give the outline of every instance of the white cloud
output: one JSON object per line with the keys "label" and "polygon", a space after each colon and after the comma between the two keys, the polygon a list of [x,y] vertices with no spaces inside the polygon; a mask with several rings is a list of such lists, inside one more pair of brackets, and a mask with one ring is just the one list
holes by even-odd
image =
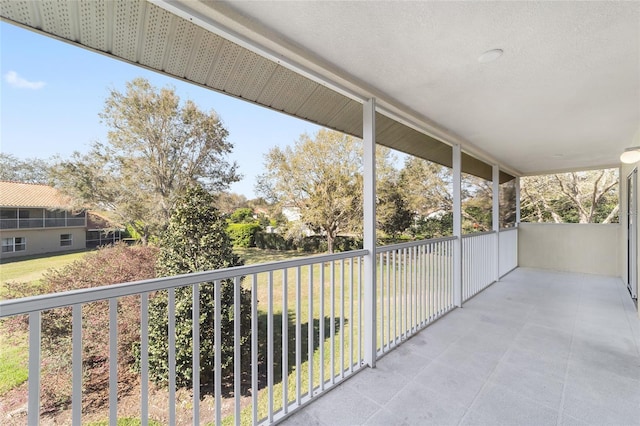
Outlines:
{"label": "white cloud", "polygon": [[36,90],[40,89],[45,86],[45,82],[41,81],[29,81],[18,75],[18,73],[14,71],[8,71],[4,76],[6,82],[10,85],[17,88],[24,88],[29,89]]}

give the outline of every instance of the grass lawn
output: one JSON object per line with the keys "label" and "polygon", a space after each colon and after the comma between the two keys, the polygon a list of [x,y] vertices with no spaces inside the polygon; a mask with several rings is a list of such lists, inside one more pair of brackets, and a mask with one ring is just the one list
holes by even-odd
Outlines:
{"label": "grass lawn", "polygon": [[85,250],[77,252],[60,254],[50,254],[30,257],[22,259],[3,259],[0,265],[0,298],[2,298],[2,287],[4,283],[9,281],[20,282],[37,283],[48,270],[53,268],[58,269],[63,267],[84,256],[88,251]]}
{"label": "grass lawn", "polygon": [[283,251],[264,249],[235,247],[234,252],[244,259],[246,265],[281,261],[298,257],[310,256],[312,254],[296,251]]}
{"label": "grass lawn", "polygon": [[28,377],[28,358],[27,354],[28,350],[26,333],[17,333],[12,336],[8,336],[4,333],[0,333],[0,396],[10,390],[26,381]]}

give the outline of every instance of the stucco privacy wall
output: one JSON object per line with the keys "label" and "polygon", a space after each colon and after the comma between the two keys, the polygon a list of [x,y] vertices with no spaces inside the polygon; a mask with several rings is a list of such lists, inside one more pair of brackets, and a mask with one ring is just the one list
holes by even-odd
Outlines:
{"label": "stucco privacy wall", "polygon": [[522,267],[528,267],[612,276],[620,276],[620,236],[621,228],[619,224],[558,224],[536,223],[521,223],[519,227],[518,244],[518,264]]}

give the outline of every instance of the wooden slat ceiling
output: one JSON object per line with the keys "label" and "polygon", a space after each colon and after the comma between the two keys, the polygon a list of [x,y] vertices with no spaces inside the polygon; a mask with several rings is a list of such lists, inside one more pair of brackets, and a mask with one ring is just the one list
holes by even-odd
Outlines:
{"label": "wooden slat ceiling", "polygon": [[[152,69],[174,77],[357,137],[362,137],[362,104],[310,79],[144,0],[102,0],[80,1],[44,0],[38,1],[0,0],[1,19],[91,50],[105,54],[136,65]],[[396,150],[451,167],[451,147],[444,143],[377,112],[376,125],[376,142]],[[463,172],[491,180],[491,166],[464,153],[462,164]],[[510,181],[514,177],[501,171],[500,182]]]}

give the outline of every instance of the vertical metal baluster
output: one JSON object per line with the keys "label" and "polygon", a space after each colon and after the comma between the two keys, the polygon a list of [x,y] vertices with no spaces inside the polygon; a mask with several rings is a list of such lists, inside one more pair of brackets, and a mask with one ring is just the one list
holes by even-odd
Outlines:
{"label": "vertical metal baluster", "polygon": [[353,366],[354,362],[353,358],[354,352],[354,328],[355,324],[354,317],[354,306],[355,302],[354,293],[354,266],[355,258],[352,257],[350,260],[350,307],[349,336],[349,370],[352,374],[353,370]]}
{"label": "vertical metal baluster", "polygon": [[240,417],[241,409],[240,405],[241,401],[241,359],[242,355],[241,346],[241,309],[242,305],[241,300],[241,282],[240,277],[234,277],[234,297],[233,301],[234,305],[233,323],[234,327],[234,401],[234,420],[236,426],[240,426]]}
{"label": "vertical metal baluster", "polygon": [[418,321],[417,322],[418,312],[417,298],[418,292],[418,287],[417,272],[418,270],[417,265],[418,259],[417,252],[417,248],[415,245],[412,249],[412,255],[413,259],[411,264],[412,268],[412,280],[411,278],[412,286],[412,294],[411,298],[412,302],[412,322],[413,332],[415,333]]}
{"label": "vertical metal baluster", "polygon": [[330,383],[333,384],[335,383],[335,261],[331,260],[331,266],[330,281],[331,285],[330,290],[330,348]]}
{"label": "vertical metal baluster", "polygon": [[288,299],[288,270],[283,268],[282,287],[282,305],[283,303],[282,312],[282,395],[283,411],[286,415],[288,411],[288,346]]}
{"label": "vertical metal baluster", "polygon": [[169,361],[169,390],[169,424],[174,425],[176,417],[176,400],[175,396],[176,390],[176,347],[175,324],[175,288],[168,288],[168,341],[169,351],[168,355]]}
{"label": "vertical metal baluster", "polygon": [[221,360],[222,355],[221,352],[221,284],[220,280],[214,280],[214,328],[214,387],[215,409],[215,422],[216,426],[221,425],[221,398],[222,400],[221,391],[221,373],[222,375]]}
{"label": "vertical metal baluster", "polygon": [[403,249],[404,262],[403,271],[404,283],[403,287],[404,303],[404,321],[403,330],[405,340],[408,336],[409,324],[410,324],[408,316],[409,314],[409,290],[408,286],[409,282],[409,265],[408,258],[409,256],[407,248]]}
{"label": "vertical metal baluster", "polygon": [[[391,347],[391,295],[390,291],[391,267],[391,253],[387,251],[385,259],[386,259],[386,265],[387,269],[386,272],[387,306],[387,316],[386,320],[388,345],[387,346],[389,350]],[[381,326],[384,327],[384,324]]]}
{"label": "vertical metal baluster", "polygon": [[429,299],[429,315],[430,321],[433,321],[435,317],[435,307],[436,287],[434,269],[434,254],[433,249],[429,256],[428,263],[429,261],[429,285],[430,289],[429,290],[430,294]]}
{"label": "vertical metal baluster", "polygon": [[268,305],[267,328],[267,373],[268,395],[268,417],[269,423],[273,423],[274,399],[274,394],[273,390],[274,382],[274,329],[273,306],[273,271],[268,271],[268,288],[267,301]]}
{"label": "vertical metal baluster", "polygon": [[385,344],[384,337],[384,321],[385,317],[384,312],[384,253],[379,253],[378,260],[379,268],[379,272],[377,276],[380,283],[379,287],[380,289],[380,295],[378,299],[380,302],[380,309],[378,310],[380,313],[380,339],[379,344],[380,352],[384,353]]}
{"label": "vertical metal baluster", "polygon": [[301,268],[299,265],[296,270],[296,310],[295,314],[296,318],[296,327],[295,331],[296,335],[296,400],[297,406],[301,406],[301,362],[302,345],[301,324],[301,317],[300,319],[301,311]]}
{"label": "vertical metal baluster", "polygon": [[75,304],[72,308],[72,423],[75,425],[80,425],[82,421],[82,304]]}
{"label": "vertical metal baluster", "polygon": [[28,384],[28,417],[27,422],[30,426],[39,424],[40,389],[41,347],[41,311],[37,311],[29,313],[29,361]]}
{"label": "vertical metal baluster", "polygon": [[313,273],[314,275],[313,264],[309,265],[308,300],[309,307],[308,318],[308,345],[307,349],[308,355],[308,394],[309,398],[313,397],[314,382],[313,371],[313,366],[314,360],[313,356],[314,350],[313,351],[314,331],[314,324],[313,301]]}
{"label": "vertical metal baluster", "polygon": [[425,309],[424,304],[424,297],[425,293],[423,272],[424,274],[424,265],[423,263],[424,259],[425,245],[421,244],[418,249],[418,254],[419,260],[418,265],[419,269],[418,278],[420,293],[418,300],[419,306],[419,323],[421,327],[424,326],[424,313]]}
{"label": "vertical metal baluster", "polygon": [[450,285],[451,285],[450,304],[453,308],[454,302],[454,290],[453,285],[454,287],[453,274],[453,258],[454,242],[451,240],[447,242],[449,243],[448,250],[449,273]]}
{"label": "vertical metal baluster", "polygon": [[357,293],[358,291],[358,363],[361,367],[363,358],[362,355],[362,334],[363,329],[362,324],[362,287],[361,283],[362,271],[362,258],[358,256],[357,282],[358,288]]}
{"label": "vertical metal baluster", "polygon": [[436,309],[436,316],[439,317],[441,312],[442,291],[441,272],[440,261],[440,257],[436,251],[434,260],[435,262],[435,272],[436,280],[435,278],[437,288]]}
{"label": "vertical metal baluster", "polygon": [[441,287],[441,302],[440,311],[442,315],[445,311],[446,303],[446,289],[447,291],[446,280],[445,269],[443,259],[444,261],[444,257],[442,254],[442,241],[438,245],[438,254],[440,275]]}
{"label": "vertical metal baluster", "polygon": [[118,393],[117,360],[117,338],[118,334],[117,321],[117,298],[111,298],[109,301],[109,417],[109,421],[111,425],[115,426],[117,422],[117,397]]}
{"label": "vertical metal baluster", "polygon": [[344,379],[345,364],[345,358],[344,354],[345,350],[345,332],[344,328],[345,322],[345,314],[344,310],[345,298],[345,270],[344,259],[341,259],[340,288],[340,377]]}
{"label": "vertical metal baluster", "polygon": [[320,380],[319,384],[321,393],[324,389],[324,361],[325,357],[324,348],[325,335],[324,331],[324,315],[325,293],[324,289],[325,285],[325,276],[324,272],[325,266],[323,261],[320,265],[320,280],[319,289],[320,291],[319,296],[320,300],[319,325],[319,374]]}
{"label": "vertical metal baluster", "polygon": [[394,346],[396,345],[398,336],[398,309],[397,278],[397,259],[396,255],[397,251],[393,249],[392,256],[393,282],[393,297],[394,301],[393,310],[393,338]]}
{"label": "vertical metal baluster", "polygon": [[399,306],[398,310],[399,318],[399,341],[402,341],[404,334],[404,318],[403,314],[404,292],[403,294],[404,282],[405,261],[404,254],[404,249],[400,249],[398,254],[399,258]]}
{"label": "vertical metal baluster", "polygon": [[149,367],[148,356],[149,336],[148,313],[149,292],[145,292],[140,295],[141,299],[141,362],[141,422],[142,426],[147,426],[149,417],[148,411],[149,379]]}
{"label": "vertical metal baluster", "polygon": [[462,274],[463,296],[463,301],[467,300],[467,286],[468,282],[467,277],[467,258],[466,249],[467,251],[466,243],[466,239],[461,237],[462,255]]}
{"label": "vertical metal baluster", "polygon": [[257,307],[258,303],[257,292],[258,294],[257,278],[257,274],[252,274],[251,307],[251,366],[252,370],[251,374],[252,382],[251,389],[252,387],[252,423],[254,426],[258,424],[258,372],[258,311]]}
{"label": "vertical metal baluster", "polygon": [[195,283],[192,287],[192,323],[193,357],[192,361],[193,369],[192,373],[193,393],[193,424],[199,424],[200,402],[200,326],[199,322],[200,316],[200,285]]}

